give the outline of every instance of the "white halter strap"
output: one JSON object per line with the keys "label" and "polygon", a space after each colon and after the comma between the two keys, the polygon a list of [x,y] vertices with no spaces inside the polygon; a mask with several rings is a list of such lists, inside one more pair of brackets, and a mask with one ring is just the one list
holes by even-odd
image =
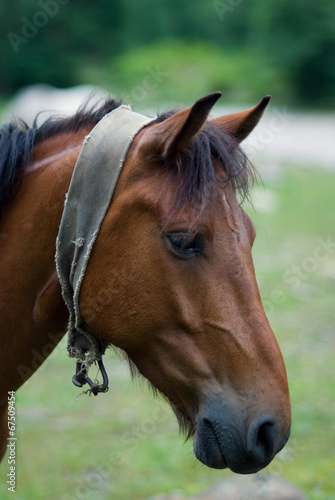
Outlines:
{"label": "white halter strap", "polygon": [[[68,347],[69,355],[83,362],[88,366],[95,361],[99,361],[106,348],[105,342],[97,338],[87,327],[79,305],[79,294],[93,246],[110,203],[128,150],[136,134],[144,127],[155,120],[132,111],[130,107],[122,105],[106,115],[98,123],[84,140],[84,144],[75,165],[65,203],[56,243],[56,266],[64,300],[69,312],[68,335]],[[86,341],[86,348],[75,342],[78,333],[83,335]]]}

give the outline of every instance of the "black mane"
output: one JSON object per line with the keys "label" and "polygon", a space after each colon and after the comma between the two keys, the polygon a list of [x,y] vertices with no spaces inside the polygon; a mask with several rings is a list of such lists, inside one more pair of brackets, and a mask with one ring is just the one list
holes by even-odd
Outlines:
{"label": "black mane", "polygon": [[[170,177],[176,181],[175,205],[175,211],[179,205],[192,207],[195,217],[210,208],[215,197],[217,182],[217,178],[212,159],[218,160],[226,174],[226,182],[231,182],[234,191],[240,195],[241,202],[245,199],[249,199],[249,192],[254,182],[256,175],[256,171],[234,137],[230,134],[221,130],[208,120],[199,133],[193,138],[185,152],[181,154],[175,162],[166,166],[169,172],[168,181]],[[169,111],[158,116],[155,122],[160,123],[176,112]]]}
{"label": "black mane", "polygon": [[0,216],[8,197],[13,193],[14,185],[20,181],[23,175],[25,166],[29,158],[35,142],[35,136],[36,130],[28,128],[25,123],[21,121],[4,125],[0,130]]}
{"label": "black mane", "polygon": [[10,197],[14,195],[18,188],[24,172],[25,167],[30,159],[34,146],[58,134],[78,131],[82,128],[89,126],[94,127],[106,114],[119,106],[122,102],[112,99],[107,99],[102,106],[88,109],[86,105],[79,109],[77,113],[70,117],[66,118],[50,118],[37,128],[37,116],[32,127],[28,127],[26,123],[21,120],[17,120],[5,125],[0,128],[0,217],[2,213],[6,202]]}
{"label": "black mane", "polygon": [[[208,121],[202,129],[191,142],[187,151],[181,154],[179,159],[171,165],[163,165],[169,170],[168,180],[176,179],[178,188],[176,195],[176,208],[181,204],[190,204],[200,212],[210,205],[214,197],[217,182],[212,159],[216,157],[222,165],[235,190],[241,194],[243,198],[247,197],[250,184],[254,177],[253,168],[235,140],[230,134],[222,132]],[[90,126],[94,127],[105,115],[119,106],[121,101],[113,99],[108,99],[101,105],[88,109],[86,103],[74,116],[67,118],[50,118],[37,128],[36,119],[31,129],[23,121],[17,121],[0,127],[0,215],[2,214],[6,201],[15,194],[23,175],[25,166],[30,159],[34,146],[55,135],[79,131],[82,128]],[[158,116],[155,122],[160,123],[176,112],[170,111]]]}

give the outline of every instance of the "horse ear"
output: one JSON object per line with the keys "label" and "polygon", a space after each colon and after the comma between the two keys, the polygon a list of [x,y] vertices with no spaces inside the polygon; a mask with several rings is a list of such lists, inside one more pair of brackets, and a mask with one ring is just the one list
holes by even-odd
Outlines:
{"label": "horse ear", "polygon": [[271,96],[267,95],[257,105],[246,110],[226,115],[214,119],[210,121],[220,128],[230,133],[240,142],[246,138],[255,127],[263,114],[268,104]]}
{"label": "horse ear", "polygon": [[159,150],[164,160],[169,161],[173,160],[187,145],[191,140],[199,131],[204,124],[212,107],[221,96],[221,92],[215,92],[200,99],[191,107],[176,113],[164,121],[149,128],[140,141],[140,147],[147,151],[147,148],[151,150]]}

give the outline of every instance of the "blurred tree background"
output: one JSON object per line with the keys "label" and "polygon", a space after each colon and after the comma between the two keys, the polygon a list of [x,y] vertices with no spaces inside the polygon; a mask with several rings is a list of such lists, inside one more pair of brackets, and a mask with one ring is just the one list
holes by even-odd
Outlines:
{"label": "blurred tree background", "polygon": [[[322,107],[333,107],[335,103],[335,12],[333,0],[273,0],[269,2],[254,0],[222,0],[182,2],[175,0],[101,0],[94,2],[87,0],[2,0],[0,4],[0,56],[1,66],[0,95],[6,99],[23,86],[38,83],[47,83],[61,88],[86,83],[101,86],[115,94],[124,94],[132,100],[140,100],[141,84],[143,97],[153,101],[187,101],[220,88],[228,101],[248,101],[270,92],[278,102],[293,103],[297,106]],[[152,75],[150,92],[145,92],[148,75]]]}

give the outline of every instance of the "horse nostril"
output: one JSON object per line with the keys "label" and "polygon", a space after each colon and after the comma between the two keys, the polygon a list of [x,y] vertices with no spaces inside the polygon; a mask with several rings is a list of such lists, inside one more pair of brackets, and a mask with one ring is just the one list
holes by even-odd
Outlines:
{"label": "horse nostril", "polygon": [[249,459],[263,463],[272,459],[276,452],[278,440],[278,434],[277,427],[273,419],[268,416],[263,416],[255,420],[251,426],[248,433],[247,442],[247,447]]}

